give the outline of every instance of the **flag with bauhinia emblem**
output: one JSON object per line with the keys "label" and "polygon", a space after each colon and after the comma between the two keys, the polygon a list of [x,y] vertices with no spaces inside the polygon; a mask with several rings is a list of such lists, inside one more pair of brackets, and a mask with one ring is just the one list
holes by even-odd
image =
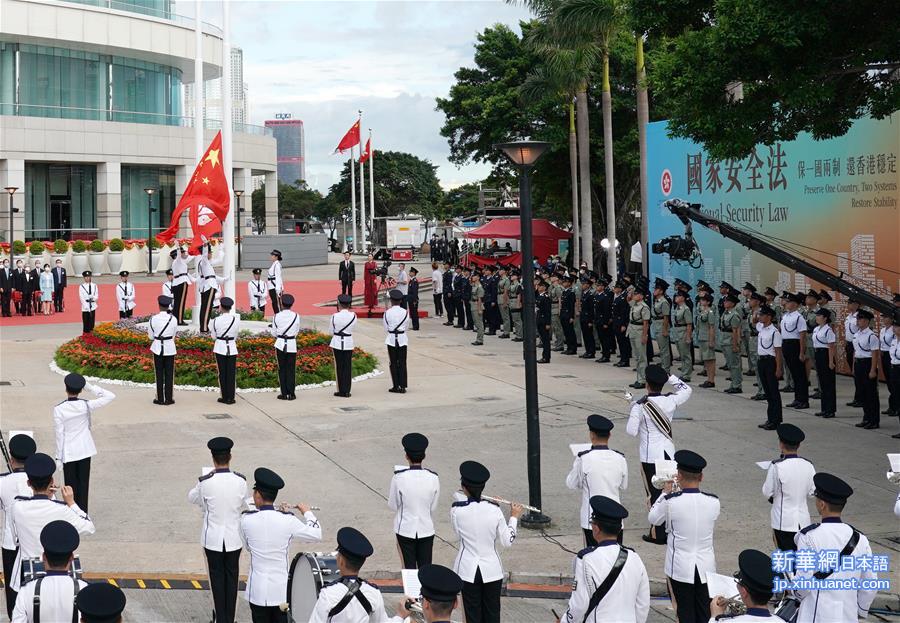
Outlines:
{"label": "flag with bauhinia emblem", "polygon": [[228,213],[230,206],[230,194],[222,163],[222,140],[220,131],[212,141],[203,157],[198,164],[173,214],[169,228],[157,235],[157,239],[166,244],[177,238],[182,214],[187,210],[193,237],[189,252],[193,255],[197,255],[201,246],[222,230],[222,224]]}

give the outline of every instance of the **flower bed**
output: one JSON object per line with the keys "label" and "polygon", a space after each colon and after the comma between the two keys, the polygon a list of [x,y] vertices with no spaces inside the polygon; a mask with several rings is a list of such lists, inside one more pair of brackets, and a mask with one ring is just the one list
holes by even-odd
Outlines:
{"label": "flower bed", "polygon": [[[54,361],[60,369],[102,379],[114,379],[139,383],[155,383],[153,355],[149,350],[150,340],[146,332],[137,328],[136,323],[146,321],[144,317],[97,325],[93,333],[80,336],[60,346],[55,353]],[[237,388],[278,388],[277,364],[273,346],[274,337],[242,332],[236,342],[239,353],[237,364]],[[217,370],[213,350],[213,338],[190,333],[180,335],[175,340],[177,349],[175,373],[175,385],[218,388]],[[310,330],[304,330],[297,337],[297,385],[316,385],[334,380],[334,361],[329,344],[330,336]],[[372,355],[358,348],[353,352],[352,371],[354,377],[374,372],[378,360]]]}

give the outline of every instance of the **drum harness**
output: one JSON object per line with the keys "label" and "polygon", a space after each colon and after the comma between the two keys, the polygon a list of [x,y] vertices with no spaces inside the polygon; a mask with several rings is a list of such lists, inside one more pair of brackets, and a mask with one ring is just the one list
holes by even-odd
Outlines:
{"label": "drum harness", "polygon": [[345,585],[348,591],[342,598],[328,613],[328,621],[330,622],[332,618],[344,610],[349,604],[354,597],[358,600],[368,616],[371,617],[373,609],[370,603],[361,591],[362,581],[357,578],[342,578],[337,582]]}
{"label": "drum harness", "polygon": [[[45,577],[36,578],[35,590],[33,598],[33,619],[34,623],[40,623],[40,607],[41,603],[40,594],[41,584],[44,578]],[[73,604],[72,623],[77,623],[78,619],[78,609],[75,603],[80,589],[78,581],[75,577],[72,577],[74,590],[73,595]]]}

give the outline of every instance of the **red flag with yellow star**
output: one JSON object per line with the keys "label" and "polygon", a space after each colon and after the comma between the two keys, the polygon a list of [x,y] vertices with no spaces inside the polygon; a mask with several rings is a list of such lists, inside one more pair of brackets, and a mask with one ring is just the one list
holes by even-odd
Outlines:
{"label": "red flag with yellow star", "polygon": [[181,217],[185,210],[189,210],[189,218],[193,234],[193,241],[190,247],[191,254],[199,254],[199,248],[216,233],[221,232],[221,222],[225,220],[230,207],[230,193],[221,160],[222,144],[221,131],[214,138],[203,157],[198,164],[173,214],[169,228],[157,235],[157,239],[165,244],[177,238]]}

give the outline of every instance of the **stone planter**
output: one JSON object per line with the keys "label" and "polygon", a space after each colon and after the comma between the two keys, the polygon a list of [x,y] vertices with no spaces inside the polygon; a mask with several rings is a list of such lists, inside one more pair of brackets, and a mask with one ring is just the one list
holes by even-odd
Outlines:
{"label": "stone planter", "polygon": [[98,276],[102,275],[106,267],[105,252],[89,252],[88,257],[90,268],[94,276]]}
{"label": "stone planter", "polygon": [[107,256],[107,260],[109,268],[110,274],[118,274],[121,269],[123,259],[121,250],[117,252],[113,251],[109,251]]}
{"label": "stone planter", "polygon": [[80,277],[85,270],[88,270],[89,266],[88,256],[86,252],[76,253],[78,252],[73,252],[71,257],[73,274],[76,276]]}
{"label": "stone planter", "polygon": [[120,270],[127,270],[132,273],[143,272],[147,272],[147,253],[146,248],[142,249],[136,246],[130,249],[126,249],[123,253],[123,261]]}
{"label": "stone planter", "polygon": [[28,257],[26,254],[18,255],[20,254],[15,254],[11,263],[11,268],[15,268],[17,262],[22,261],[24,266],[28,261]]}

